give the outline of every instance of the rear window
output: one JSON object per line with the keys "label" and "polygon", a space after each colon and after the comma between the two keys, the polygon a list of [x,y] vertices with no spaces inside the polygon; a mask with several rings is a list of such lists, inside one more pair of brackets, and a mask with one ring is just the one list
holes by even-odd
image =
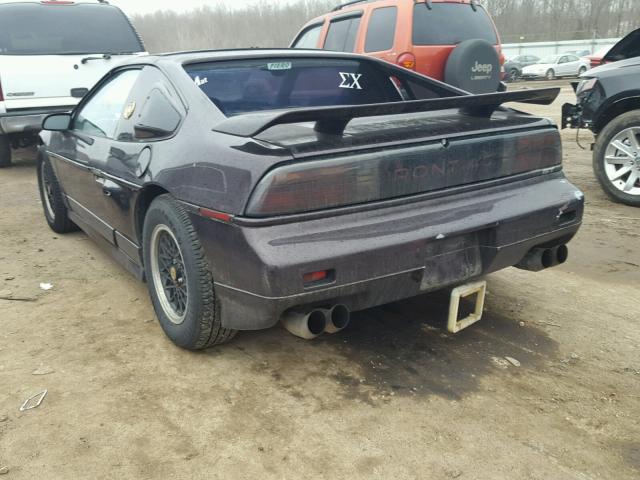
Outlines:
{"label": "rear window", "polygon": [[9,55],[50,55],[61,54],[126,53],[143,52],[144,48],[129,21],[120,10],[112,6],[95,4],[55,5],[34,4],[8,4],[0,5],[0,54]]}
{"label": "rear window", "polygon": [[357,35],[361,20],[361,16],[357,16],[331,21],[323,49],[344,52],[354,52]]}
{"label": "rear window", "polygon": [[324,58],[307,59],[301,58],[290,59],[280,58],[276,59],[257,59],[237,61],[226,61],[186,65],[185,69],[195,83],[227,117],[250,112],[305,107],[352,105],[400,101],[401,97],[390,77],[366,61]]}
{"label": "rear window", "polygon": [[428,8],[425,3],[414,4],[413,33],[413,45],[455,45],[470,39],[483,39],[495,45],[499,42],[492,22],[486,11],[480,5],[475,12],[469,4],[441,3],[432,3],[432,10]]}

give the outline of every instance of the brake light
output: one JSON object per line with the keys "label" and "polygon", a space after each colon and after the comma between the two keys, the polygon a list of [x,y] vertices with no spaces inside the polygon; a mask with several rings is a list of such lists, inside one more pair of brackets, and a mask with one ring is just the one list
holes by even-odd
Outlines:
{"label": "brake light", "polygon": [[315,283],[324,280],[328,278],[328,271],[324,270],[325,271],[320,271],[309,273],[303,275],[303,282],[306,284]]}
{"label": "brake light", "polygon": [[411,53],[403,53],[403,54],[399,56],[397,60],[397,64],[407,69],[411,70],[415,70],[416,68],[416,57]]}

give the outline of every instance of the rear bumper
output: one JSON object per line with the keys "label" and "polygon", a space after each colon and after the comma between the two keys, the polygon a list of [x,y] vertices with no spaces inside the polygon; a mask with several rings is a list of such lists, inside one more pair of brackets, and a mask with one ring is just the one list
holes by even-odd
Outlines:
{"label": "rear bumper", "polygon": [[[407,298],[471,280],[518,263],[530,249],[542,245],[552,246],[568,242],[578,230],[582,220],[584,196],[558,172],[508,184],[452,196],[339,216],[286,224],[245,226],[223,224],[192,214],[193,221],[212,267],[224,326],[244,330],[268,328],[274,325],[285,311],[292,307],[343,304],[355,311]],[[305,287],[302,275],[321,270],[332,270],[331,283]]]}
{"label": "rear bumper", "polygon": [[67,112],[73,109],[73,105],[66,107],[55,107],[43,109],[30,109],[11,111],[0,114],[0,134],[35,133],[41,131],[42,123],[46,116],[55,113]]}

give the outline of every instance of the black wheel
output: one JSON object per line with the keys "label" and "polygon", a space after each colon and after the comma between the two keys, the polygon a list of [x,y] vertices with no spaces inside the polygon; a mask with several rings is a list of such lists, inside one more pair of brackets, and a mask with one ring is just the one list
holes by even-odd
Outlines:
{"label": "black wheel", "polygon": [[616,201],[632,206],[640,207],[640,110],[635,110],[619,116],[609,123],[599,134],[594,148],[593,163],[594,172],[600,184],[609,197]]}
{"label": "black wheel", "polygon": [[68,218],[68,210],[64,202],[61,188],[49,161],[44,153],[39,153],[37,174],[38,178],[38,185],[45,218],[50,228],[55,232],[61,234],[72,232],[78,229],[76,225]]}
{"label": "black wheel", "polygon": [[177,346],[191,350],[199,350],[227,342],[235,336],[236,330],[223,328],[215,295],[211,271],[197,235],[185,210],[170,195],[161,195],[153,201],[145,217],[143,235],[144,261],[148,288],[156,314],[165,333]]}
{"label": "black wheel", "polygon": [[581,67],[579,70],[578,76],[580,77],[581,76],[587,71],[587,68],[585,67]]}
{"label": "black wheel", "polygon": [[513,82],[517,81],[520,75],[518,70],[514,68],[514,69],[509,70],[507,77],[507,78],[509,82]]}
{"label": "black wheel", "polygon": [[546,79],[549,80],[553,80],[556,78],[555,73],[556,72],[552,69],[549,69],[546,73]]}
{"label": "black wheel", "polygon": [[0,168],[8,167],[12,164],[11,153],[11,147],[10,142],[8,136],[4,135],[0,135]]}

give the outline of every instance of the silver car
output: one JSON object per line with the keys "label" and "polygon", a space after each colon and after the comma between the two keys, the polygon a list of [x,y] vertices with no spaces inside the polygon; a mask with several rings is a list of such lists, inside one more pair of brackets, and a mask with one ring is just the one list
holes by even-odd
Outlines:
{"label": "silver car", "polygon": [[576,77],[583,74],[590,69],[590,64],[588,60],[571,54],[563,54],[559,55],[554,55],[543,58],[539,63],[532,65],[523,68],[522,74],[522,78],[528,79],[545,78],[549,80],[559,77]]}

